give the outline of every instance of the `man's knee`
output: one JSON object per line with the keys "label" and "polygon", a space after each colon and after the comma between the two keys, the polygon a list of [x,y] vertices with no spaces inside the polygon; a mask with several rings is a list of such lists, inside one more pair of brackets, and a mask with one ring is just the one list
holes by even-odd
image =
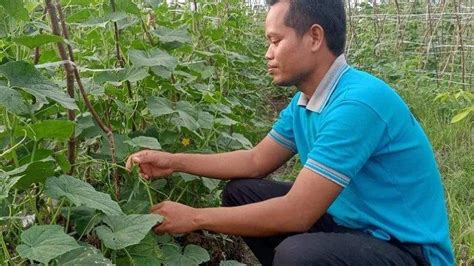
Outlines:
{"label": "man's knee", "polygon": [[[315,234],[299,234],[287,238],[278,245],[275,250],[275,254],[273,262],[274,265],[330,265],[329,257],[331,257],[329,246],[323,244],[324,239],[315,242]],[[311,242],[309,239],[311,236]]]}
{"label": "man's knee", "polygon": [[238,200],[242,195],[241,196],[242,189],[244,189],[247,185],[248,180],[244,179],[235,179],[230,181],[226,184],[222,193],[222,206],[228,207],[237,206],[241,205]]}

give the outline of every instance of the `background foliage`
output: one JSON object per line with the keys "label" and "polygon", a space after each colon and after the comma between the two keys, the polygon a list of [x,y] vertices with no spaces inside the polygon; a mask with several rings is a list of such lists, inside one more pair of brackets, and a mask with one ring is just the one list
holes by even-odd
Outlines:
{"label": "background foliage", "polygon": [[[64,0],[58,1],[20,0],[0,0],[0,191],[1,259],[16,264],[39,262],[59,265],[97,262],[101,264],[209,264],[237,265],[236,261],[251,262],[245,257],[225,253],[207,245],[207,241],[229,244],[237,240],[221,235],[202,234],[204,248],[177,237],[158,237],[147,232],[162,217],[148,214],[149,205],[168,199],[198,207],[219,205],[222,182],[185,174],[174,174],[171,178],[148,183],[123,170],[124,160],[129,153],[144,148],[162,149],[166,151],[212,153],[251,147],[267,133],[274,118],[294,91],[274,87],[266,74],[264,56],[266,47],[263,29],[265,9],[257,5],[251,8],[243,1],[196,1],[167,3],[156,0]],[[459,264],[473,259],[474,166],[472,119],[473,110],[472,81],[473,76],[472,1],[396,1],[376,4],[348,2],[348,34],[347,57],[352,65],[371,72],[387,81],[403,96],[426,130],[433,144],[444,180],[450,216],[451,235]],[[295,159],[278,171],[274,178],[292,180],[300,167]],[[52,21],[44,6],[49,2],[56,7],[58,22]]]}

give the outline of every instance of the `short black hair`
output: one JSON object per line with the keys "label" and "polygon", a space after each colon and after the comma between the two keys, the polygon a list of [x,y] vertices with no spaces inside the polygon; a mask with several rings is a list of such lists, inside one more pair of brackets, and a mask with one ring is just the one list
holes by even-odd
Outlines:
{"label": "short black hair", "polygon": [[[295,29],[298,35],[302,36],[312,25],[317,24],[321,26],[324,30],[327,43],[329,49],[334,55],[338,56],[344,52],[346,40],[346,17],[343,0],[287,0],[290,4],[288,12],[285,18],[285,25]],[[266,0],[267,4],[270,6],[283,1],[281,0]]]}

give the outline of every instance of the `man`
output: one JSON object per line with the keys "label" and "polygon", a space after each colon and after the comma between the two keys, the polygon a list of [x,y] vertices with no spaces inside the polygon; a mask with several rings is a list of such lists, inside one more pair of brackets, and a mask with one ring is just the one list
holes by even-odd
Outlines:
{"label": "man", "polygon": [[[276,85],[297,87],[299,91],[280,115],[269,134],[253,149],[212,155],[176,154],[149,150],[137,152],[128,158],[127,167],[137,163],[144,178],[167,176],[174,172],[185,172],[197,175],[230,180],[223,193],[223,207],[198,209],[173,202],[163,202],[152,207],[152,212],[165,216],[165,221],[154,228],[156,233],[184,233],[196,230],[206,230],[242,236],[263,265],[341,265],[453,265],[453,258],[442,185],[431,147],[422,129],[400,97],[385,83],[368,74],[347,66],[343,52],[345,44],[345,14],[342,0],[274,0],[268,2],[270,6],[265,25],[269,47],[267,53],[268,69]],[[295,153],[299,154],[303,168],[292,185],[261,179],[290,159]]]}

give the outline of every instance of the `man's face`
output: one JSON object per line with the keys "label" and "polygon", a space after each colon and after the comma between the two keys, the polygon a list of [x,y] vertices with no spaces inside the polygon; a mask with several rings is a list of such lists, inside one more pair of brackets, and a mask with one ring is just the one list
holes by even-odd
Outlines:
{"label": "man's face", "polygon": [[311,42],[306,34],[300,37],[293,28],[286,26],[284,21],[290,4],[286,1],[275,4],[271,7],[267,15],[265,26],[266,35],[269,45],[267,52],[265,56],[268,62],[268,73],[273,76],[273,83],[280,86],[290,86],[294,85],[298,86],[307,76],[311,71],[312,58],[311,55]]}

